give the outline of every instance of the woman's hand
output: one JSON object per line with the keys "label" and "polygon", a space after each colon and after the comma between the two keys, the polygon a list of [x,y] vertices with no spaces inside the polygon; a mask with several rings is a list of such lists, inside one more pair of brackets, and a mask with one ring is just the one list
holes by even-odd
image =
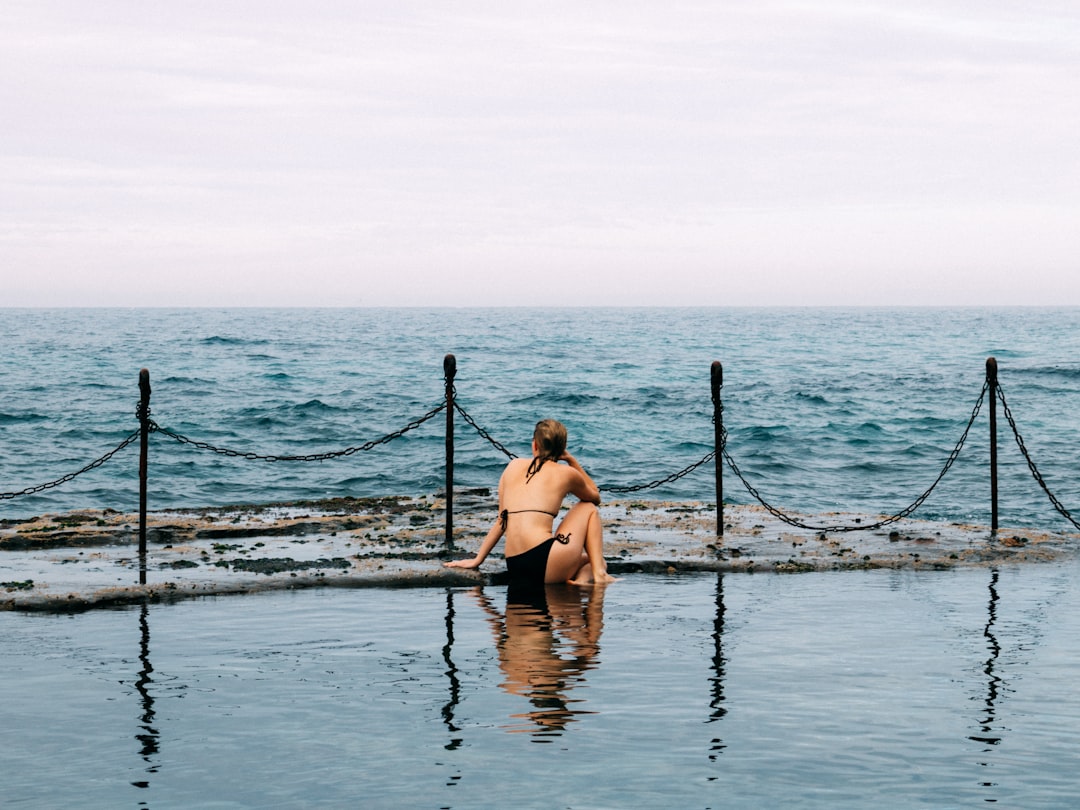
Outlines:
{"label": "woman's hand", "polygon": [[466,560],[460,560],[450,561],[443,563],[444,567],[451,568],[476,569],[481,565],[482,561],[479,557]]}

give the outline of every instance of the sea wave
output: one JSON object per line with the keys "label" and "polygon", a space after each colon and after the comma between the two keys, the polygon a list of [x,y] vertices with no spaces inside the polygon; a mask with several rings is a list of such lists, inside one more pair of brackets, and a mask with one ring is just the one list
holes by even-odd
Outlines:
{"label": "sea wave", "polygon": [[171,375],[154,382],[161,385],[174,385],[189,386],[201,388],[213,387],[218,384],[216,381],[204,378],[188,376]]}
{"label": "sea wave", "polygon": [[1067,380],[1080,380],[1080,364],[1056,364],[1050,365],[1009,368],[1007,374],[999,374],[999,377],[1015,376],[1021,378],[1030,376],[1039,377],[1049,377]]}
{"label": "sea wave", "polygon": [[[0,420],[1,478],[27,485],[80,468],[136,429],[137,368],[149,367],[154,384],[154,420],[193,439],[242,451],[297,455],[336,450],[390,434],[440,404],[444,392],[443,357],[448,350],[458,352],[457,400],[484,430],[515,453],[527,452],[532,423],[544,416],[560,417],[571,429],[572,450],[608,483],[633,485],[661,479],[712,449],[710,362],[724,362],[723,404],[731,454],[775,500],[796,509],[863,499],[889,501],[897,483],[876,466],[900,465],[916,485],[933,479],[960,435],[982,383],[988,347],[1015,347],[996,353],[1012,410],[1039,465],[1066,505],[1080,509],[1080,482],[1072,475],[1080,424],[1080,390],[1080,311],[905,310],[858,317],[826,310],[605,310],[573,311],[282,310],[69,312],[45,363],[37,362],[43,337],[36,313],[8,313],[13,326],[0,348],[5,361],[5,401]],[[218,456],[153,435],[151,481],[155,506],[212,506],[223,500],[287,500],[301,492],[332,491],[346,481],[358,496],[432,492],[443,486],[444,413],[397,440],[342,463],[301,464],[290,470]],[[106,465],[43,495],[0,503],[0,516],[128,503],[132,496],[138,448],[129,447]],[[928,507],[960,519],[986,500],[987,429],[985,407],[961,458]],[[1046,513],[1045,498],[1012,445],[1000,412],[1002,492],[1012,514],[1031,521]],[[457,486],[492,486],[506,458],[459,416],[455,421]],[[705,469],[646,492],[647,497],[713,498],[713,470]],[[514,339],[489,324],[513,315]],[[139,333],[140,341],[119,346],[113,335]],[[746,501],[748,495],[731,482],[725,496]]]}
{"label": "sea wave", "polygon": [[0,412],[0,426],[26,424],[47,421],[50,417],[43,414],[35,413],[4,413]]}
{"label": "sea wave", "polygon": [[218,345],[223,346],[256,346],[267,345],[271,342],[268,339],[220,335],[213,335],[201,339],[199,342],[201,345],[214,346]]}

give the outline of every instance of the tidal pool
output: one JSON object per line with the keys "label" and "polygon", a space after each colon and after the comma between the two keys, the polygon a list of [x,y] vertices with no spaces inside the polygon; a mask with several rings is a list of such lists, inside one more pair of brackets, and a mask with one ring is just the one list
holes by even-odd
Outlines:
{"label": "tidal pool", "polygon": [[505,588],[323,589],[226,597],[61,615],[0,612],[3,695],[0,729],[0,802],[6,807],[329,807],[504,808],[968,807],[987,803],[1028,808],[1073,806],[1080,789],[1080,692],[1075,685],[1080,649],[1080,565],[1072,563],[942,571],[856,571],[791,575],[757,574],[632,575],[600,591],[550,587],[540,598]]}

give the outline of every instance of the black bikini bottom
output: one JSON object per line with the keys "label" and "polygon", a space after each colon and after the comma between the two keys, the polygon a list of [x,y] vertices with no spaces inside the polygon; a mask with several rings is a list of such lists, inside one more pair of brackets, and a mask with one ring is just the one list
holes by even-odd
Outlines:
{"label": "black bikini bottom", "polygon": [[509,576],[512,581],[543,584],[545,580],[547,562],[551,549],[556,538],[552,537],[523,553],[506,558],[505,560]]}

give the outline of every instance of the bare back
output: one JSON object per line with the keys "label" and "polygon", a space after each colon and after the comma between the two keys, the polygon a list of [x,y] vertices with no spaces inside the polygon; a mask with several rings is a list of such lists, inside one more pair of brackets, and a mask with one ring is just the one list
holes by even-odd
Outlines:
{"label": "bare back", "polygon": [[515,459],[507,465],[499,482],[499,510],[508,514],[505,529],[505,552],[508,557],[521,554],[554,536],[553,523],[567,494],[573,494],[585,501],[599,502],[599,494],[587,484],[582,475],[570,467],[553,461],[547,461],[528,479],[527,474],[532,459]]}

